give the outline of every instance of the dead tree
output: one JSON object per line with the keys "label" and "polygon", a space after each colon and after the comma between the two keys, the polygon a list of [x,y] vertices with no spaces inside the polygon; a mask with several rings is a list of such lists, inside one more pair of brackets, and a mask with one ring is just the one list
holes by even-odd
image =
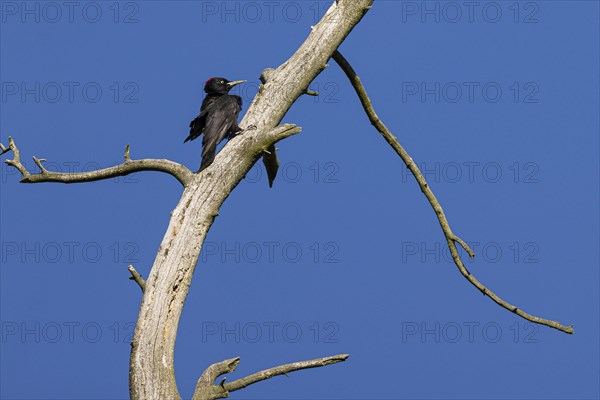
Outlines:
{"label": "dead tree", "polygon": [[[261,76],[262,84],[240,125],[244,127],[256,127],[232,139],[217,156],[214,163],[202,172],[194,173],[184,166],[173,161],[158,159],[135,160],[131,158],[129,146],[125,149],[124,163],[110,168],[82,173],[56,173],[43,168],[43,159],[33,158],[41,172],[31,174],[21,162],[19,150],[10,136],[8,146],[0,145],[1,154],[12,152],[13,158],[5,162],[20,171],[23,183],[57,182],[64,183],[88,182],[122,176],[141,171],[158,171],[172,175],[183,185],[183,194],[171,217],[170,222],[147,280],[130,265],[131,278],[142,288],[143,295],[132,344],[130,363],[130,394],[132,399],[179,399],[174,370],[174,349],[179,320],[204,240],[222,204],[259,158],[263,157],[270,179],[274,179],[278,165],[275,143],[301,131],[296,125],[279,125],[286,113],[298,98],[307,92],[308,87],[333,57],[347,75],[356,91],[372,124],[396,152],[412,173],[435,212],[444,233],[454,261],[462,275],[483,293],[501,306],[530,321],[549,326],[567,333],[573,333],[573,328],[564,326],[557,322],[535,317],[504,301],[478,281],[464,266],[457,247],[457,242],[472,258],[475,254],[451,229],[443,210],[417,166],[376,114],[362,84],[350,65],[337,50],[340,45],[371,7],[374,0],[338,0],[333,4],[292,57],[276,69],[265,68]],[[228,397],[229,393],[274,376],[301,369],[319,367],[344,361],[349,355],[344,354],[279,366],[227,383],[214,384],[217,378],[236,369],[240,359],[235,358],[216,363],[206,369],[198,381],[193,399],[214,399]]]}

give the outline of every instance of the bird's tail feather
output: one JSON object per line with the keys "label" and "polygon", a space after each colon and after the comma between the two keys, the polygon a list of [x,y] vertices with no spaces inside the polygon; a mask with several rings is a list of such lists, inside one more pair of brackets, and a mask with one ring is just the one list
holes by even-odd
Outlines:
{"label": "bird's tail feather", "polygon": [[215,158],[216,149],[212,148],[213,149],[207,149],[203,151],[201,164],[199,171],[199,172],[203,170],[212,164]]}

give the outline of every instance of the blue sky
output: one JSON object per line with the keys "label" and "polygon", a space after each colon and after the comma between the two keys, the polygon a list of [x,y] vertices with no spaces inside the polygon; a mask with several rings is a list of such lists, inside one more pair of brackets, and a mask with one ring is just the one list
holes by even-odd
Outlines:
{"label": "blue sky", "polygon": [[[282,363],[350,352],[345,363],[273,379],[231,394],[237,399],[595,399],[599,397],[599,80],[599,3],[592,1],[479,2],[475,3],[378,1],[340,48],[359,73],[380,116],[421,167],[444,208],[454,231],[475,248],[477,258],[466,265],[480,280],[506,300],[535,315],[575,325],[575,336],[532,325],[493,304],[462,278],[450,260],[435,216],[405,167],[369,123],[344,75],[333,61],[311,86],[322,96],[300,98],[283,121],[303,126],[303,132],[278,144],[282,166],[274,188],[269,190],[263,165],[257,165],[226,201],[207,239],[183,313],[176,348],[176,374],[181,395],[189,399],[199,375],[209,364],[239,355],[243,359],[230,380]],[[127,143],[134,158],[170,158],[195,170],[199,164],[200,142],[183,143],[189,121],[198,113],[204,80],[215,75],[250,81],[236,90],[249,105],[263,68],[279,66],[296,50],[331,2],[140,1],[122,2],[1,2],[0,142],[13,135],[27,166],[33,170],[32,156],[48,159],[48,168],[65,172],[87,170],[120,163]],[[149,173],[84,185],[19,184],[16,172],[2,164],[0,191],[1,398],[6,399],[125,399],[131,335],[141,296],[125,268],[132,263],[146,277],[182,189],[172,177]]]}

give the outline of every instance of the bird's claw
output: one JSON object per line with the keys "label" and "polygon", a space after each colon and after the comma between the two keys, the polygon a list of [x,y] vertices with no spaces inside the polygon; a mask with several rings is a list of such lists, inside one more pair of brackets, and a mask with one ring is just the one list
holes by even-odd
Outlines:
{"label": "bird's claw", "polygon": [[248,126],[245,130],[255,130],[257,129],[256,125],[252,125]]}

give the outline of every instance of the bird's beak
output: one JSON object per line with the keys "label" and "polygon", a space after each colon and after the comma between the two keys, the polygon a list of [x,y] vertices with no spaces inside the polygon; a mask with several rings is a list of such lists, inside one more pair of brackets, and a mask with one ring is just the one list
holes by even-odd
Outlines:
{"label": "bird's beak", "polygon": [[235,86],[246,82],[246,80],[240,80],[236,81],[228,82],[227,85],[231,88]]}

